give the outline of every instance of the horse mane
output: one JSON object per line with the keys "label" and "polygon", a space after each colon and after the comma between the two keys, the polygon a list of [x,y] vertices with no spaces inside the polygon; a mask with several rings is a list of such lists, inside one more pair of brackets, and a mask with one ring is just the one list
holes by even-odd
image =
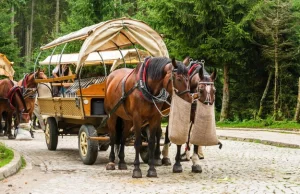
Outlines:
{"label": "horse mane", "polygon": [[184,63],[180,61],[176,61],[177,67],[177,74],[182,75],[187,75],[188,73],[188,68],[183,64]]}
{"label": "horse mane", "polygon": [[146,70],[148,72],[146,72],[148,77],[154,80],[157,80],[162,78],[163,74],[164,67],[168,64],[172,62],[171,61],[169,58],[163,57],[156,57],[154,58],[150,58],[149,61],[150,59],[148,66]]}

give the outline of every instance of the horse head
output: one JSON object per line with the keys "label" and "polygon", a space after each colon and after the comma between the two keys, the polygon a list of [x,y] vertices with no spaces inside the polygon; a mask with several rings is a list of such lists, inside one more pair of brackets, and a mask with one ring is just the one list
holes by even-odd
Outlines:
{"label": "horse head", "polygon": [[20,87],[16,86],[12,88],[12,91],[10,95],[10,99],[11,103],[16,109],[17,114],[18,116],[18,120],[19,118],[21,122],[29,122],[30,118],[27,107],[24,99],[22,95]]}
{"label": "horse head", "polygon": [[214,82],[216,78],[217,72],[216,68],[215,67],[213,73],[209,74],[207,72],[204,68],[204,60],[199,61],[201,62],[195,61],[191,61],[189,66],[190,70],[189,69],[191,91],[192,93],[196,93],[198,97],[197,98],[199,101],[203,103],[212,105],[214,103],[215,99],[215,94],[216,90],[214,84]]}
{"label": "horse head", "polygon": [[[184,63],[179,61],[175,61],[175,59],[172,59],[172,64],[174,68],[172,71],[172,80],[175,93],[183,99],[188,102],[192,102],[192,99],[190,94],[190,90],[188,74],[188,70]],[[168,90],[170,90],[169,88]]]}
{"label": "horse head", "polygon": [[18,85],[23,87],[24,88],[35,88],[37,87],[37,83],[35,83],[35,79],[47,79],[47,77],[45,73],[43,72],[45,71],[41,71],[39,67],[39,69],[37,71],[33,72],[30,73],[25,75],[23,79],[18,82]]}
{"label": "horse head", "polygon": [[39,67],[38,69],[35,73],[34,71],[34,78],[37,79],[47,79],[47,77],[43,70],[39,70],[41,69]]}

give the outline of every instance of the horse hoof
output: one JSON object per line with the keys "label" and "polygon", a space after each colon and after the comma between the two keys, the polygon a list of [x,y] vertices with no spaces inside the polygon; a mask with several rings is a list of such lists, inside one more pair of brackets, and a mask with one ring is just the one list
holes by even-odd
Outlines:
{"label": "horse hoof", "polygon": [[140,169],[134,169],[133,171],[132,178],[142,178],[142,174]]}
{"label": "horse hoof", "polygon": [[162,161],[162,165],[166,166],[170,166],[171,164],[171,162],[169,158],[163,158]]}
{"label": "horse hoof", "polygon": [[8,139],[15,139],[16,137],[14,135],[10,134],[9,136],[8,134]]}
{"label": "horse hoof", "polygon": [[174,164],[173,167],[173,173],[180,173],[184,170],[182,170],[182,165],[180,164],[178,165]]}
{"label": "horse hoof", "polygon": [[202,173],[202,169],[200,165],[193,165],[192,168],[192,172],[195,173]]}
{"label": "horse hoof", "polygon": [[110,164],[109,162],[106,166],[106,170],[115,170],[115,163],[110,162]]}
{"label": "horse hoof", "polygon": [[157,173],[155,169],[150,170],[149,168],[147,175],[147,177],[157,177]]}
{"label": "horse hoof", "polygon": [[127,170],[127,166],[126,163],[119,163],[118,165],[118,169],[121,170]]}
{"label": "horse hoof", "polygon": [[161,159],[154,159],[154,165],[157,166],[162,166],[162,162]]}

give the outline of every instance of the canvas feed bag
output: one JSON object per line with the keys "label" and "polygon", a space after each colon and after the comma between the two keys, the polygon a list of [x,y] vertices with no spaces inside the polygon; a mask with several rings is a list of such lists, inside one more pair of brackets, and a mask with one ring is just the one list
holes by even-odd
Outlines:
{"label": "canvas feed bag", "polygon": [[220,142],[219,141],[216,134],[216,129],[215,118],[214,105],[206,105],[202,103],[199,101],[197,101],[197,105],[194,123],[191,130],[190,137],[190,143],[201,146],[209,146],[216,145]]}
{"label": "canvas feed bag", "polygon": [[191,104],[188,102],[182,99],[177,95],[173,92],[172,99],[170,110],[168,127],[169,133],[169,138],[171,142],[177,145],[181,145],[187,142],[188,140],[188,136],[189,132],[190,122]]}

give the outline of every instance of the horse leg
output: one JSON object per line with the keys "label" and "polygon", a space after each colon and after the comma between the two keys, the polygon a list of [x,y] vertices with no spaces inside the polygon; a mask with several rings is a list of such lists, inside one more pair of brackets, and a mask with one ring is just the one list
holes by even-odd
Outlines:
{"label": "horse leg", "polygon": [[160,148],[160,139],[162,134],[162,130],[160,126],[159,130],[157,130],[156,135],[156,141],[154,155],[154,165],[156,166],[160,166],[162,165],[162,161],[160,157],[161,153]]}
{"label": "horse leg", "polygon": [[12,124],[12,119],[13,113],[11,112],[12,113],[8,113],[7,116],[6,121],[7,119],[7,131],[8,139],[15,139],[14,135],[13,135],[11,130]]}
{"label": "horse leg", "polygon": [[168,137],[168,124],[166,128],[165,138],[164,145],[162,151],[163,158],[162,160],[162,164],[166,166],[172,165],[171,164],[171,162],[168,153],[169,155],[169,151],[170,141]]}
{"label": "horse leg", "polygon": [[126,138],[128,137],[129,131],[132,125],[132,122],[126,121],[124,121],[124,125],[123,130],[121,141],[119,154],[118,157],[119,155],[119,160],[118,169],[121,170],[127,170],[127,165],[125,161],[125,151],[124,153],[125,148]]}
{"label": "horse leg", "polygon": [[107,123],[109,129],[110,137],[110,146],[111,148],[109,158],[109,162],[106,166],[106,170],[115,170],[115,149],[116,135],[116,124],[117,116],[115,115],[111,115],[108,120]]}
{"label": "horse leg", "polygon": [[156,130],[154,130],[150,128],[150,136],[148,142],[149,159],[148,163],[149,167],[147,175],[147,177],[157,177],[156,168],[155,170],[154,162],[154,158],[155,144]]}
{"label": "horse leg", "polygon": [[198,155],[198,145],[194,145],[194,152],[192,158],[193,165],[192,166],[192,172],[197,173],[201,173],[202,171],[202,169],[199,163],[200,161]]}
{"label": "horse leg", "polygon": [[[179,157],[181,157],[181,161],[190,161],[190,148],[191,144],[189,142],[190,137],[189,138],[188,136],[188,142],[186,143],[185,152]],[[189,137],[190,135],[190,134],[192,126],[191,124],[190,126],[189,133]]]}
{"label": "horse leg", "polygon": [[176,162],[175,163],[173,166],[173,173],[181,173],[182,171],[182,165],[180,163],[180,157],[181,159],[180,155],[181,149],[181,145],[177,145],[177,151],[175,159]]}
{"label": "horse leg", "polygon": [[198,156],[200,160],[205,158],[204,157],[202,146],[198,146]]}
{"label": "horse leg", "polygon": [[141,127],[142,125],[141,120],[138,115],[135,115],[133,118],[134,123],[133,124],[133,129],[135,132],[135,141],[134,145],[136,153],[135,152],[134,168],[132,176],[132,178],[142,178],[142,173],[141,173],[139,157],[140,153],[140,149],[142,141],[141,140]]}
{"label": "horse leg", "polygon": [[2,126],[2,111],[0,114],[0,136],[4,136],[4,130]]}

